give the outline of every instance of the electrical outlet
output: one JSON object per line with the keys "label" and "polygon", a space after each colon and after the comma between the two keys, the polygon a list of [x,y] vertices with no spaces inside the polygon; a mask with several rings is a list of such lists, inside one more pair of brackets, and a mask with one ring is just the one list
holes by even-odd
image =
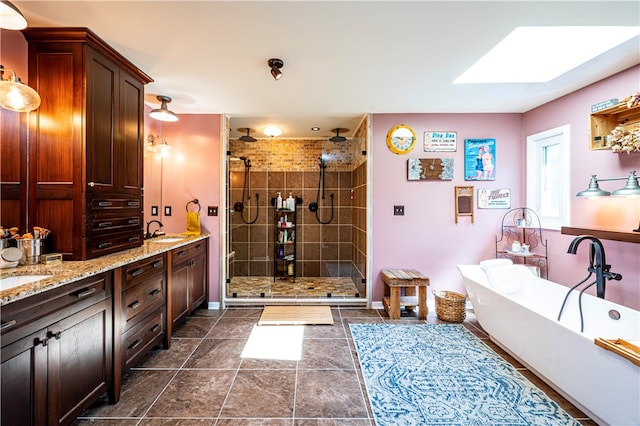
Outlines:
{"label": "electrical outlet", "polygon": [[208,206],[208,208],[207,212],[208,216],[218,216],[218,207],[216,206]]}
{"label": "electrical outlet", "polygon": [[151,206],[151,216],[158,216],[158,206]]}
{"label": "electrical outlet", "polygon": [[404,214],[404,205],[394,205],[394,215],[398,215],[403,216]]}
{"label": "electrical outlet", "polygon": [[164,209],[164,216],[171,216],[172,210],[171,206],[165,206]]}

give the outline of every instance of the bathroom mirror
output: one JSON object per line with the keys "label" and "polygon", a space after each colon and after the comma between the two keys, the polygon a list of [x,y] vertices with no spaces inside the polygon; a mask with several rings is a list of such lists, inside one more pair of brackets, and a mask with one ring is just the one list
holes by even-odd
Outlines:
{"label": "bathroom mirror", "polygon": [[391,152],[398,154],[405,154],[411,151],[415,147],[416,141],[416,133],[408,126],[403,124],[399,124],[390,129],[387,135],[387,145]]}

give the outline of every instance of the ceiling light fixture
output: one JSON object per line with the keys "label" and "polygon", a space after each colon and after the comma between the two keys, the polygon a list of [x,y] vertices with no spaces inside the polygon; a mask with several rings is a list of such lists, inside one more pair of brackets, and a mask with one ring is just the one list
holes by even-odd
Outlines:
{"label": "ceiling light fixture", "polygon": [[336,135],[330,138],[329,141],[334,142],[345,142],[347,139],[344,137],[339,135],[340,132],[346,132],[350,130],[346,128],[336,128],[331,130],[333,131],[331,132],[336,132]]}
{"label": "ceiling light fixture", "polygon": [[281,135],[284,132],[279,127],[273,126],[268,126],[263,129],[263,133],[268,136],[272,137],[276,137]]}
{"label": "ceiling light fixture", "polygon": [[319,131],[320,129],[320,127],[314,126],[313,128],[312,126],[310,130],[313,131]]}
{"label": "ceiling light fixture", "polygon": [[237,131],[242,132],[246,132],[246,135],[241,136],[238,140],[245,142],[256,142],[257,140],[256,138],[252,137],[249,134],[254,131],[252,130],[254,129],[246,128],[238,128]]}
{"label": "ceiling light fixture", "polygon": [[157,120],[169,122],[174,122],[179,120],[178,116],[174,113],[168,109],[167,104],[171,102],[171,98],[167,96],[158,95],[157,98],[161,103],[160,108],[150,111],[149,116]]}
{"label": "ceiling light fixture", "polygon": [[[0,107],[17,112],[27,112],[32,111],[40,106],[41,99],[38,93],[31,87],[22,83],[13,70],[6,69],[0,64]],[[5,80],[4,75],[5,72],[10,72],[11,76]]]}
{"label": "ceiling light fixture", "polygon": [[8,1],[2,0],[0,2],[0,29],[17,30],[21,30],[27,27],[27,21],[17,7]]}
{"label": "ceiling light fixture", "polygon": [[275,80],[279,80],[282,76],[282,72],[281,72],[280,68],[282,68],[284,64],[283,60],[282,60],[278,58],[272,58],[268,60],[268,66],[269,66],[271,70],[271,74]]}

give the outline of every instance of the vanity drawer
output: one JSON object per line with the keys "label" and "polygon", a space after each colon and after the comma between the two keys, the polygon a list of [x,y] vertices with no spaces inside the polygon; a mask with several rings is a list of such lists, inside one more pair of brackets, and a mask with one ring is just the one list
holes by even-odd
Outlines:
{"label": "vanity drawer", "polygon": [[138,284],[124,291],[122,302],[123,304],[122,309],[125,322],[126,322],[125,329],[130,328],[140,317],[153,310],[164,305],[165,301],[166,278],[164,273],[159,273]]}
{"label": "vanity drawer", "polygon": [[127,289],[132,286],[140,282],[145,280],[149,277],[158,273],[166,271],[166,258],[164,253],[144,259],[127,265],[123,267],[123,278],[124,282],[123,289]]}
{"label": "vanity drawer", "polygon": [[89,206],[88,210],[95,214],[107,213],[108,212],[112,213],[125,210],[142,211],[142,200],[138,197],[114,196],[93,196],[88,202]]}
{"label": "vanity drawer", "polygon": [[103,215],[91,217],[88,224],[88,235],[94,235],[120,231],[142,229],[142,213],[137,214],[124,215]]}
{"label": "vanity drawer", "polygon": [[139,358],[154,346],[160,342],[165,332],[165,323],[163,310],[161,307],[150,314],[125,333],[122,336],[122,347],[123,359],[125,370],[133,366]]}
{"label": "vanity drawer", "polygon": [[134,230],[119,232],[108,233],[87,237],[87,259],[99,257],[104,255],[118,252],[126,249],[138,247],[143,244],[143,240],[142,229],[138,227]]}
{"label": "vanity drawer", "polygon": [[206,251],[206,240],[200,240],[185,246],[176,248],[172,250],[172,265],[177,265],[181,263],[185,260],[193,258],[200,254],[204,254]]}

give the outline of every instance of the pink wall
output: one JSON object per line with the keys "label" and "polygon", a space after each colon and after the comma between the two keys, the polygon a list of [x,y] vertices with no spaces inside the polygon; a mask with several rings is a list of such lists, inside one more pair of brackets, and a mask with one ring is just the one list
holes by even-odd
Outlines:
{"label": "pink wall", "polygon": [[[379,272],[386,268],[406,268],[417,269],[430,277],[431,290],[443,289],[464,292],[464,286],[456,268],[457,264],[474,264],[483,259],[495,257],[495,237],[497,228],[506,210],[498,209],[475,209],[475,223],[471,223],[471,217],[462,217],[455,224],[454,207],[454,186],[474,186],[474,194],[481,188],[511,188],[513,208],[525,203],[524,188],[524,146],[522,142],[522,114],[374,114],[372,122],[372,151],[373,182],[372,230],[373,246],[372,252],[373,302],[381,301],[384,287]],[[464,142],[466,138],[496,138],[496,181],[464,181]],[[450,181],[407,181],[407,158],[454,158],[454,179]],[[405,155],[394,155],[386,146],[386,133],[396,124],[406,124],[415,131],[418,141],[413,151]],[[452,153],[424,152],[422,144],[424,131],[457,131],[457,151]],[[405,205],[405,216],[393,216],[393,205]]]}
{"label": "pink wall", "polygon": [[[214,114],[181,114],[179,122],[171,123],[161,122],[148,118],[148,107],[145,117],[145,139],[149,134],[161,136],[161,140],[166,139],[169,145],[173,147],[171,157],[163,160],[161,174],[160,159],[152,153],[145,152],[144,164],[145,180],[145,222],[157,218],[163,223],[165,233],[180,233],[186,231],[186,202],[197,198],[201,206],[200,219],[202,232],[212,235],[209,241],[210,254],[209,259],[209,301],[219,301],[219,260],[221,255],[219,236],[220,216],[207,216],[207,206],[219,206],[220,192],[220,126],[221,116]],[[155,217],[150,216],[152,204],[160,206],[159,216]],[[172,213],[170,217],[164,216],[164,206],[172,206]],[[162,200],[160,196],[160,181],[162,177]]]}
{"label": "pink wall", "polygon": [[[608,150],[598,151],[589,150],[589,118],[591,105],[607,99],[616,98],[622,99],[640,90],[640,66],[636,66],[623,72],[539,107],[524,114],[524,137],[566,124],[571,125],[571,192],[574,194],[586,188],[592,174],[605,178],[627,176],[630,170],[640,171],[640,153],[628,154],[615,154]],[[605,197],[595,200],[572,197],[570,226],[623,230],[629,231],[638,227],[640,215],[640,199]],[[640,244],[604,240],[607,263],[612,265],[612,271],[622,274],[623,281],[607,282],[606,299],[640,310]],[[549,232],[550,280],[565,284],[575,284],[585,277],[588,260],[588,245],[580,246],[577,256],[565,253],[573,237],[555,232]],[[625,181],[601,182],[600,188],[611,191],[624,186]]]}
{"label": "pink wall", "polygon": [[24,83],[28,83],[28,45],[24,37],[20,31],[16,31],[0,29],[0,64],[4,65],[5,68],[14,70]]}

